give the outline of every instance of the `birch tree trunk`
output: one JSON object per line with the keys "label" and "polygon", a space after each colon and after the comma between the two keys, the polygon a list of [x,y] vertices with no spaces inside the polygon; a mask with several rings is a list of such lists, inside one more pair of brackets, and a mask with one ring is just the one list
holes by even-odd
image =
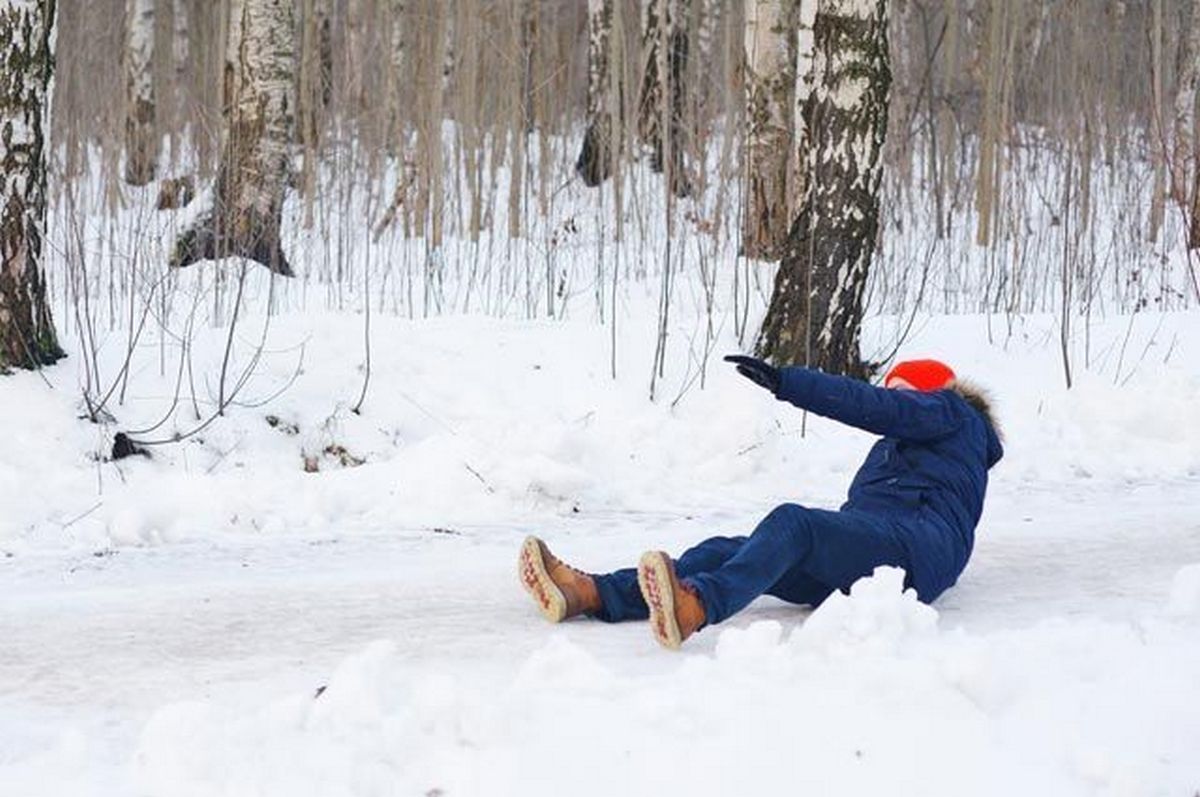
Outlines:
{"label": "birch tree trunk", "polygon": [[55,9],[55,0],[0,0],[0,131],[0,258],[0,373],[12,367],[33,368],[52,363],[65,355],[57,342],[46,294],[46,283],[42,267],[43,239],[46,217],[46,150],[52,82]]}
{"label": "birch tree trunk", "polygon": [[1003,80],[1002,76],[1004,25],[1007,6],[1000,3],[992,3],[988,16],[984,82],[984,100],[976,186],[976,205],[978,216],[976,243],[981,246],[990,246],[993,240],[993,216],[997,209],[996,196],[997,173],[996,164],[997,143],[1000,135],[1000,97]]}
{"label": "birch tree trunk", "polygon": [[[419,17],[425,22],[420,35],[414,37],[412,54],[415,74],[415,90],[413,111],[415,132],[413,151],[414,160],[413,197],[411,203],[401,202],[401,194],[397,194],[394,204],[405,211],[406,227],[424,235],[428,221],[428,239],[431,250],[441,248],[445,210],[444,159],[442,127],[446,111],[446,94],[455,69],[456,61],[454,45],[456,9],[452,5],[426,0],[419,7]],[[407,185],[401,184],[397,190],[407,190]]]}
{"label": "birch tree trunk", "polygon": [[742,251],[748,257],[758,259],[776,259],[787,236],[789,220],[787,182],[792,123],[794,83],[789,16],[783,0],[749,0],[746,4],[744,30],[746,125],[745,135],[747,176],[743,222]]}
{"label": "birch tree trunk", "polygon": [[154,179],[157,166],[158,144],[153,76],[155,29],[155,0],[126,0],[126,43],[125,52],[126,106],[126,147],[125,180],[134,185],[145,185]]}
{"label": "birch tree trunk", "polygon": [[364,59],[367,55],[366,49],[367,3],[362,0],[344,0],[344,4],[339,8],[343,35],[341,66],[342,73],[339,80],[339,86],[347,101],[346,105],[356,115],[367,107],[364,79]]}
{"label": "birch tree trunk", "polygon": [[173,171],[179,162],[181,146],[180,136],[185,133],[193,118],[189,104],[193,99],[190,36],[190,0],[171,0],[170,71],[173,77],[174,88],[170,110],[172,121],[170,125],[170,160],[169,169]]}
{"label": "birch tree trunk", "polygon": [[865,377],[871,369],[861,361],[859,345],[863,292],[878,229],[879,190],[882,173],[881,152],[886,132],[890,75],[888,55],[886,0],[823,0],[814,21],[815,56],[813,89],[808,125],[811,141],[811,177],[799,212],[793,223],[776,278],[773,295],[756,347],[760,355],[781,364],[802,363],[830,372]]}
{"label": "birch tree trunk", "polygon": [[172,25],[173,29],[172,44],[172,57],[176,81],[178,86],[183,86],[188,79],[189,71],[190,45],[190,17],[189,0],[172,0]]}
{"label": "birch tree trunk", "polygon": [[[682,198],[691,192],[683,167],[684,144],[682,140],[685,85],[683,79],[687,69],[688,41],[686,18],[691,0],[642,0],[642,81],[638,104],[638,137],[651,153],[651,169],[655,172],[667,171],[672,193]],[[666,139],[663,134],[664,125],[668,128]],[[669,168],[666,162],[669,153]]]}
{"label": "birch tree trunk", "polygon": [[386,82],[387,100],[389,104],[387,141],[389,149],[394,153],[401,153],[402,113],[402,90],[405,64],[405,0],[391,0],[388,4],[389,42],[388,78]]}
{"label": "birch tree trunk", "polygon": [[332,30],[328,0],[300,0],[300,43],[297,81],[298,85],[296,138],[303,153],[299,189],[304,202],[303,227],[310,229],[314,221],[316,190],[316,166],[321,150],[321,128],[325,112],[331,100],[333,79]]}
{"label": "birch tree trunk", "polygon": [[795,0],[796,29],[794,78],[791,161],[789,165],[789,184],[788,207],[789,218],[794,218],[802,204],[809,180],[810,156],[810,135],[808,125],[814,76],[815,41],[814,36],[814,24],[820,0]]}
{"label": "birch tree trunk", "polygon": [[591,187],[600,186],[609,176],[612,163],[611,152],[611,134],[609,56],[613,11],[613,0],[588,0],[588,18],[587,27],[589,37],[587,103],[588,123],[575,169],[585,184]]}
{"label": "birch tree trunk", "polygon": [[1178,76],[1174,101],[1174,129],[1171,165],[1172,185],[1172,196],[1182,207],[1187,203],[1189,166],[1192,156],[1195,127],[1194,111],[1198,86],[1200,82],[1200,0],[1191,0],[1190,4],[1190,19],[1186,28],[1181,26],[1181,38],[1178,59]]}
{"label": "birch tree trunk", "polygon": [[1162,54],[1163,32],[1163,0],[1151,0],[1150,44],[1151,48],[1152,142],[1151,148],[1154,176],[1149,217],[1149,239],[1151,243],[1157,242],[1158,234],[1164,220],[1166,171],[1165,166],[1165,156],[1166,136],[1163,123],[1163,61]]}
{"label": "birch tree trunk", "polygon": [[[714,63],[720,54],[719,49],[721,45],[720,27],[723,4],[718,0],[693,0],[693,12],[698,15],[695,28],[696,55],[702,70]],[[714,84],[718,81],[705,81],[700,92],[698,105],[705,111],[700,118],[706,118],[714,100]],[[730,13],[727,8],[725,13]]]}
{"label": "birch tree trunk", "polygon": [[173,266],[185,266],[200,260],[240,256],[257,261],[283,276],[292,276],[291,268],[280,246],[281,211],[289,174],[289,151],[294,123],[294,36],[292,0],[231,0],[228,42],[225,67],[226,100],[228,129],[218,173],[212,213],[196,226],[180,235],[172,261]]}
{"label": "birch tree trunk", "polygon": [[[1175,133],[1172,169],[1174,190],[1182,207],[1187,211],[1188,229],[1187,245],[1190,250],[1200,248],[1200,138],[1197,134],[1196,104],[1200,87],[1200,0],[1190,2],[1190,20],[1181,49],[1181,67],[1175,102]],[[1190,196],[1188,174],[1191,174]]]}
{"label": "birch tree trunk", "polygon": [[443,243],[445,212],[445,165],[443,125],[447,95],[456,66],[455,34],[455,8],[448,7],[438,14],[438,22],[429,29],[434,48],[431,66],[434,72],[431,80],[423,83],[429,95],[428,108],[418,139],[419,162],[425,173],[424,180],[423,197],[420,201],[421,211],[418,215],[418,224],[423,224],[427,216],[429,223],[429,244],[434,249],[440,249]]}
{"label": "birch tree trunk", "polygon": [[[641,0],[641,86],[638,98],[637,132],[639,140],[653,149],[661,159],[660,115],[662,87],[659,65],[659,52],[661,48],[661,30],[664,26],[662,19],[663,10],[669,0]],[[655,171],[661,171],[661,162],[654,165]]]}
{"label": "birch tree trunk", "polygon": [[531,110],[529,76],[536,31],[536,11],[533,0],[521,0],[511,6],[510,21],[514,28],[512,39],[519,44],[520,56],[513,62],[514,72],[511,85],[522,87],[513,104],[509,135],[509,160],[508,227],[509,237],[515,239],[520,237],[523,218],[525,187],[524,179],[527,166],[527,143]]}

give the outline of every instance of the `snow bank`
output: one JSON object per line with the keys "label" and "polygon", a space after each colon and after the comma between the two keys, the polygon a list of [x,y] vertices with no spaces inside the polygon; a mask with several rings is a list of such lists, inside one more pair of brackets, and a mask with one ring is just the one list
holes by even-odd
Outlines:
{"label": "snow bank", "polygon": [[[546,527],[578,513],[648,511],[684,514],[711,506],[743,506],[761,511],[788,500],[835,507],[871,441],[870,436],[776,402],[719,362],[718,354],[739,349],[728,333],[717,343],[701,390],[696,363],[661,380],[657,402],[647,401],[653,314],[637,312],[620,330],[618,377],[611,377],[609,330],[586,321],[521,322],[470,316],[413,321],[388,316],[372,320],[376,346],[363,413],[352,412],[363,382],[361,326],[342,315],[281,316],[271,320],[266,351],[235,405],[213,424],[189,434],[212,411],[226,330],[200,329],[192,345],[197,394],[187,389],[167,423],[138,437],[162,442],[182,433],[183,441],[150,448],[151,457],[106,462],[115,431],[151,428],[172,406],[176,376],[170,346],[163,367],[155,344],[139,349],[127,401],[110,406],[117,422],[102,426],[78,419],[75,358],[45,372],[53,388],[31,373],[9,377],[0,391],[0,414],[23,419],[0,452],[0,545],[7,551],[165,544],[249,534],[334,536],[469,526],[516,525]],[[1045,346],[1055,320],[1029,317],[989,342],[984,318],[940,318],[919,324],[901,356],[940,355],[993,391],[1007,438],[1007,457],[993,473],[992,495],[1085,480],[1100,484],[1194,478],[1200,470],[1200,313],[1096,323],[1089,368],[1077,362],[1073,388],[1066,388],[1057,354]],[[879,318],[866,330],[866,352],[882,349],[895,331]],[[253,354],[240,338],[233,357],[238,368]],[[118,372],[120,348],[107,350],[108,374]],[[683,338],[694,321],[681,311],[675,336]]]}
{"label": "snow bank", "polygon": [[[379,641],[342,663],[318,698],[306,693],[255,708],[191,702],[163,708],[145,726],[134,764],[144,791],[161,797],[248,794],[320,795],[650,793],[661,786],[676,793],[1033,794],[1185,794],[1200,785],[1200,680],[1200,639],[1193,625],[1160,614],[1130,625],[1051,620],[1019,631],[977,635],[939,629],[936,612],[902,591],[901,573],[883,567],[844,596],[834,597],[796,628],[769,621],[720,632],[715,656],[685,654],[639,677],[611,670],[557,629],[506,684],[471,683],[409,667],[402,642]],[[1194,572],[1180,578],[1194,587]]]}
{"label": "snow bank", "polygon": [[1167,611],[1169,615],[1178,618],[1189,618],[1200,619],[1200,562],[1182,568],[1173,579]]}

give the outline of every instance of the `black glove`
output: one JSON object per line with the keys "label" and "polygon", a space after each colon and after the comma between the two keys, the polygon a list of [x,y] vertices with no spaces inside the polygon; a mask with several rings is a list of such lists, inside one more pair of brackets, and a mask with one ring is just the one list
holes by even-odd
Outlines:
{"label": "black glove", "polygon": [[735,364],[738,372],[775,395],[779,390],[781,383],[780,371],[766,362],[756,358],[742,355],[726,355],[724,360]]}

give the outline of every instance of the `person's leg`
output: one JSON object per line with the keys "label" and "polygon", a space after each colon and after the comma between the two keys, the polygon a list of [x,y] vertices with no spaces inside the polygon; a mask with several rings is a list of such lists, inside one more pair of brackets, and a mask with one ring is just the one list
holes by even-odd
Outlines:
{"label": "person's leg", "polygon": [[805,572],[803,564],[793,566],[774,584],[764,593],[790,603],[810,606],[816,609],[835,589]]}
{"label": "person's leg", "polygon": [[[782,505],[768,514],[737,553],[715,571],[691,575],[685,580],[696,588],[704,604],[707,624],[718,623],[738,612],[758,596],[778,587],[778,592],[807,599],[818,597],[813,581],[831,589],[846,589],[856,580],[881,565],[908,566],[906,551],[889,523],[863,513],[817,510],[795,505]],[[793,575],[791,583],[783,577]]]}
{"label": "person's leg", "polygon": [[529,536],[523,542],[518,559],[518,576],[524,588],[534,600],[544,617],[551,622],[557,623],[574,616],[599,611],[601,604],[592,576],[568,565],[553,555],[543,540],[534,536]]}
{"label": "person's leg", "polygon": [[681,578],[718,569],[739,552],[748,539],[745,535],[737,537],[715,537],[707,539],[686,551],[673,561],[677,575]]}
{"label": "person's leg", "polygon": [[[604,608],[591,616],[607,622],[618,622],[628,620],[645,620],[648,616],[648,609],[638,585],[636,568],[626,568],[606,574],[597,575],[593,577]],[[680,578],[716,570],[737,553],[746,541],[747,537],[715,537],[706,540],[684,552],[675,562],[676,572]]]}

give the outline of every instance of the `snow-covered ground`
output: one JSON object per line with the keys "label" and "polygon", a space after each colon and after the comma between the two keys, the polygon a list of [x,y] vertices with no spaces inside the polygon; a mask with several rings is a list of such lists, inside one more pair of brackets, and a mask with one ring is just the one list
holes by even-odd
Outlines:
{"label": "snow-covered ground", "polygon": [[[1200,352],[1200,313],[1101,318],[1072,334],[1073,388],[1065,389],[1055,318],[920,317],[900,354],[940,356],[995,393],[1008,453],[995,470],[973,562],[957,586],[930,608],[901,593],[897,572],[884,570],[812,613],[763,598],[727,625],[704,630],[676,655],[658,648],[644,624],[544,623],[515,581],[515,558],[521,538],[534,531],[570,562],[595,571],[629,565],[648,548],[677,551],[711,534],[746,533],[777,502],[836,506],[872,438],[781,405],[722,366],[717,356],[738,349],[728,317],[716,317],[717,342],[701,389],[696,315],[673,316],[672,355],[656,401],[649,401],[655,298],[634,287],[622,306],[617,377],[611,377],[612,328],[587,321],[524,321],[470,315],[418,320],[373,316],[370,384],[361,414],[352,412],[364,380],[361,315],[285,312],[271,319],[264,354],[227,415],[178,443],[151,446],[151,456],[104,462],[115,432],[151,428],[174,403],[180,341],[142,340],[112,426],[78,420],[81,352],[42,374],[20,374],[0,380],[0,417],[9,418],[0,471],[0,796],[431,795],[682,793],[1193,795],[1200,790]],[[137,439],[166,440],[207,418],[216,395],[226,329],[196,326],[193,367],[173,419]],[[248,316],[235,346],[233,374],[250,360],[263,319]],[[882,351],[907,319],[875,318],[866,332],[866,349]],[[100,356],[105,379],[118,374],[124,335],[114,333]]]}

